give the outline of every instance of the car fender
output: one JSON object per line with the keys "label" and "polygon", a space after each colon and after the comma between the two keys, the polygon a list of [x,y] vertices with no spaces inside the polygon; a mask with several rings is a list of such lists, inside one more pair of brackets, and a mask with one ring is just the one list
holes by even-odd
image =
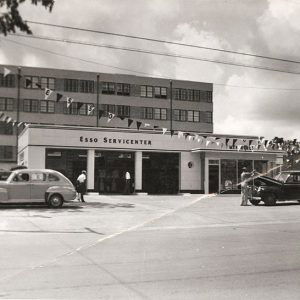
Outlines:
{"label": "car fender", "polygon": [[278,198],[281,192],[281,191],[280,187],[274,186],[264,186],[260,191],[260,195],[263,199],[266,195],[272,194],[275,195],[276,198]]}
{"label": "car fender", "polygon": [[8,200],[8,192],[6,188],[0,188],[0,202],[7,202]]}
{"label": "car fender", "polygon": [[74,197],[74,193],[76,195],[74,188],[70,187],[62,186],[52,186],[48,188],[45,195],[45,199],[46,201],[54,194],[60,194],[63,198],[65,200],[69,200],[70,196],[72,198]]}

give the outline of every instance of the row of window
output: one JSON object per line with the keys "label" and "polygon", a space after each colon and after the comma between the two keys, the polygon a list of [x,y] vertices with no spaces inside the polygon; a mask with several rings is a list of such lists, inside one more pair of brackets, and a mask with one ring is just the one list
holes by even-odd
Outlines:
{"label": "row of window", "polygon": [[10,146],[0,145],[0,160],[12,160],[13,158],[13,150],[14,146]]}
{"label": "row of window", "polygon": [[[187,122],[199,122],[212,123],[212,112],[202,112],[202,116],[200,119],[200,111],[192,110],[185,110],[173,109],[173,120],[178,121]],[[23,99],[23,112],[42,113],[55,113],[55,101],[45,100],[27,99]],[[89,113],[89,107],[95,105],[91,103],[85,103],[73,102],[68,108],[66,102],[64,102],[63,111],[64,114],[77,115],[95,115],[95,110]],[[167,112],[167,108],[139,107],[140,113],[140,119],[145,119],[168,120]],[[118,115],[126,117],[130,117],[130,106],[122,105],[101,104],[100,109],[106,112],[110,112]],[[0,98],[0,110],[13,110],[13,99],[9,98]]]}
{"label": "row of window", "polygon": [[[190,89],[174,88],[172,92],[174,100],[204,102],[212,103],[212,91],[206,91]],[[89,80],[67,79],[63,79],[63,89],[65,92],[84,93],[95,93],[95,81]],[[52,90],[56,90],[56,79],[52,77],[25,76],[24,84],[24,88],[31,89],[48,88]],[[126,83],[105,82],[101,82],[101,93],[104,94],[130,96],[131,94],[131,85]],[[140,97],[151,98],[156,98],[167,99],[168,95],[168,88],[159,86],[141,85],[139,91],[135,96],[139,95]],[[15,87],[15,76],[10,74],[5,77],[0,73],[0,87]]]}
{"label": "row of window", "polygon": [[0,122],[0,135],[12,135],[13,133],[13,128],[12,123],[8,123],[1,121]]}

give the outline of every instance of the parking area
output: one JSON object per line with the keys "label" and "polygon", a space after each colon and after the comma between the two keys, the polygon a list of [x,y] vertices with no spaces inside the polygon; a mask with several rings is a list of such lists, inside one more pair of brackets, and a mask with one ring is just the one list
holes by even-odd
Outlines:
{"label": "parking area", "polygon": [[86,196],[86,203],[65,204],[62,209],[53,209],[38,205],[1,205],[0,210],[0,237],[2,252],[0,259],[0,298],[39,298],[162,299],[239,299],[247,297],[251,299],[269,298],[276,299],[297,299],[300,292],[300,243],[298,238],[300,227],[300,206],[298,202],[283,203],[270,208],[263,205],[241,207],[239,195],[208,196],[204,195],[153,196],[142,195],[114,196],[101,196],[93,194]]}

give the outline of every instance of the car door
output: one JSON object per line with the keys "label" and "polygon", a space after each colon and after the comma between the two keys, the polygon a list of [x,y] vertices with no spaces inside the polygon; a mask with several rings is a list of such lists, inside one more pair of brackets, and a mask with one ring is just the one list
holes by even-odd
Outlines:
{"label": "car door", "polygon": [[34,202],[44,202],[45,200],[45,193],[49,186],[49,182],[47,181],[47,177],[45,172],[39,171],[32,171],[30,175],[30,193],[31,201]]}
{"label": "car door", "polygon": [[287,178],[285,183],[284,184],[284,189],[283,198],[289,200],[296,200],[300,199],[300,173],[291,173]]}
{"label": "car door", "polygon": [[6,187],[8,191],[8,202],[17,203],[22,203],[30,201],[30,192],[29,173],[27,172],[19,172],[14,175],[10,181],[11,182],[8,182]]}

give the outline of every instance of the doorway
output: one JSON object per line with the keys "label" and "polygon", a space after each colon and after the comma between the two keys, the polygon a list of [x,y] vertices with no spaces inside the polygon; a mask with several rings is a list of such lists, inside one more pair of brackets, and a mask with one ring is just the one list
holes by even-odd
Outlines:
{"label": "doorway", "polygon": [[218,193],[219,191],[219,165],[209,165],[209,193]]}

